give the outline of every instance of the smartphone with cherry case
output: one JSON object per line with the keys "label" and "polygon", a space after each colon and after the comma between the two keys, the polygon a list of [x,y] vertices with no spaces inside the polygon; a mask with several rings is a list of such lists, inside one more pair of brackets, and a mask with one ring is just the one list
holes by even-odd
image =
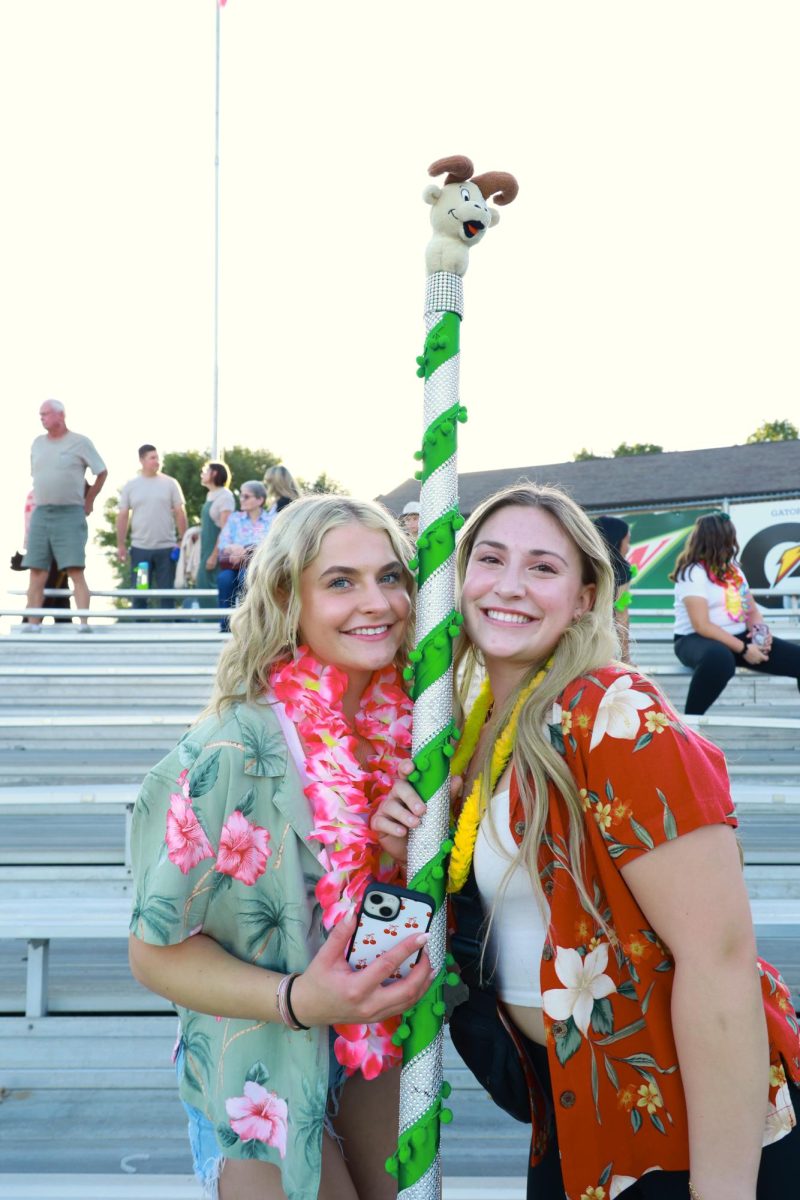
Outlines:
{"label": "smartphone with cherry case", "polygon": [[[354,970],[362,970],[384,954],[392,946],[409,937],[429,930],[434,910],[434,900],[424,893],[388,884],[373,882],[367,886],[359,909],[357,926],[347,953],[347,960]],[[423,952],[423,946],[416,956],[405,960],[385,983],[389,983],[406,977]]]}

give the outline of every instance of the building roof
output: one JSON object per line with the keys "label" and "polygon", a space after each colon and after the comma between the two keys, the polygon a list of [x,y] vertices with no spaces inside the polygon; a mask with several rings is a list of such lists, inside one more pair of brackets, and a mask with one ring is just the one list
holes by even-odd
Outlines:
{"label": "building roof", "polygon": [[[482,499],[501,488],[524,480],[559,485],[589,511],[651,509],[727,500],[740,501],[800,495],[800,439],[689,451],[682,451],[472,472],[459,475],[459,500],[462,513],[469,514]],[[407,501],[419,498],[420,483],[411,478],[377,499],[398,514]]]}

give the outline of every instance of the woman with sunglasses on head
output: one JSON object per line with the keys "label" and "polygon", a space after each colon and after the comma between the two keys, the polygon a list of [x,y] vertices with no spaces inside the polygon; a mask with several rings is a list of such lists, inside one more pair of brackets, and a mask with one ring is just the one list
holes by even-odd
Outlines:
{"label": "woman with sunglasses on head", "polygon": [[720,695],[739,665],[764,674],[794,677],[800,690],[800,646],[772,636],[754,599],[737,559],[739,548],[735,527],[726,513],[717,513],[698,518],[669,578],[675,583],[675,615],[674,648],[679,661],[694,670],[685,705],[686,715],[705,713]]}
{"label": "woman with sunglasses on head", "polygon": [[[240,510],[231,514],[220,533],[217,545],[219,608],[231,608],[235,606],[237,598],[243,587],[248,564],[255,548],[267,534],[275,515],[265,511],[267,491],[264,485],[255,479],[242,483],[239,494]],[[221,632],[229,632],[229,618],[225,617],[220,622]]]}
{"label": "woman with sunglasses on head", "polygon": [[[383,1168],[396,1146],[400,1052],[391,1040],[399,1014],[419,999],[434,979],[421,933],[401,939],[378,960],[356,972],[345,959],[362,893],[370,879],[398,881],[399,872],[369,829],[368,820],[410,752],[411,704],[401,681],[409,647],[413,580],[405,564],[412,550],[382,507],[341,497],[317,496],[298,500],[279,515],[252,559],[242,601],[232,618],[232,639],[222,652],[211,704],[176,749],[149,773],[135,806],[132,839],[136,893],[129,955],[136,979],[177,1006],[181,1028],[176,1062],[197,1173],[215,1200],[392,1200],[397,1186]],[[421,955],[407,977],[382,987],[410,955]]]}
{"label": "woman with sunglasses on head", "polygon": [[[613,572],[599,533],[575,502],[555,489],[525,485],[503,491],[480,505],[465,525],[457,553],[464,635],[460,661],[485,669],[486,681],[465,721],[452,768],[466,773],[450,868],[450,889],[457,902],[463,889],[477,888],[488,922],[484,968],[493,972],[503,1014],[525,1040],[536,1072],[534,1108],[554,1114],[553,1126],[534,1127],[528,1178],[528,1200],[685,1200],[774,1200],[790,1195],[800,1175],[800,1036],[788,990],[775,970],[757,958],[753,928],[734,830],[736,823],[723,754],[684,726],[652,682],[619,662],[612,612]],[[406,835],[421,819],[420,803],[407,783],[397,783],[371,821],[387,849],[402,860]]]}

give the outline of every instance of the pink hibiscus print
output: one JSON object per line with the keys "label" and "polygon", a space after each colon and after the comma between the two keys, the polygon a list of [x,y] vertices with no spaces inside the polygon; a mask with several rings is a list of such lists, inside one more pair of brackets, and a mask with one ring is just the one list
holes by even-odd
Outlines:
{"label": "pink hibiscus print", "polygon": [[226,1108],[232,1129],[243,1141],[256,1140],[276,1147],[283,1158],[286,1153],[288,1107],[286,1101],[256,1082],[250,1081],[244,1084],[244,1096],[226,1099]]}
{"label": "pink hibiscus print", "polygon": [[[335,1026],[339,1035],[334,1042],[334,1052],[337,1059],[345,1068],[348,1077],[360,1069],[365,1079],[370,1080],[375,1078],[388,1067],[397,1065],[401,1061],[402,1051],[392,1043],[390,1023],[378,1025],[361,1025]],[[398,1021],[394,1019],[391,1026],[396,1027]]]}
{"label": "pink hibiscus print", "polygon": [[214,855],[214,851],[192,808],[191,801],[178,794],[172,794],[170,798],[170,807],[167,817],[166,834],[165,838],[169,860],[179,867],[182,873],[187,874],[201,861]]}
{"label": "pink hibiscus print", "polygon": [[270,834],[268,830],[250,823],[241,812],[235,811],[224,824],[220,836],[220,841],[216,864],[216,869],[220,872],[234,877],[248,886],[252,886],[265,871],[267,862],[272,853],[268,845]]}

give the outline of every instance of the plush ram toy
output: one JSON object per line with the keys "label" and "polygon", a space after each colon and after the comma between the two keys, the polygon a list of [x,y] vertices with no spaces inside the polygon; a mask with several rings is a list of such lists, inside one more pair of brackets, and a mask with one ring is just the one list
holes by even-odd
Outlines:
{"label": "plush ram toy", "polygon": [[435,161],[428,169],[429,175],[435,177],[448,172],[443,186],[430,184],[423,194],[424,201],[432,206],[431,221],[434,233],[426,249],[426,266],[428,275],[441,271],[463,276],[467,269],[469,248],[481,240],[487,229],[499,222],[500,214],[486,202],[492,198],[498,206],[512,202],[518,193],[518,183],[510,173],[494,171],[473,177],[473,163],[466,156],[453,156]]}

